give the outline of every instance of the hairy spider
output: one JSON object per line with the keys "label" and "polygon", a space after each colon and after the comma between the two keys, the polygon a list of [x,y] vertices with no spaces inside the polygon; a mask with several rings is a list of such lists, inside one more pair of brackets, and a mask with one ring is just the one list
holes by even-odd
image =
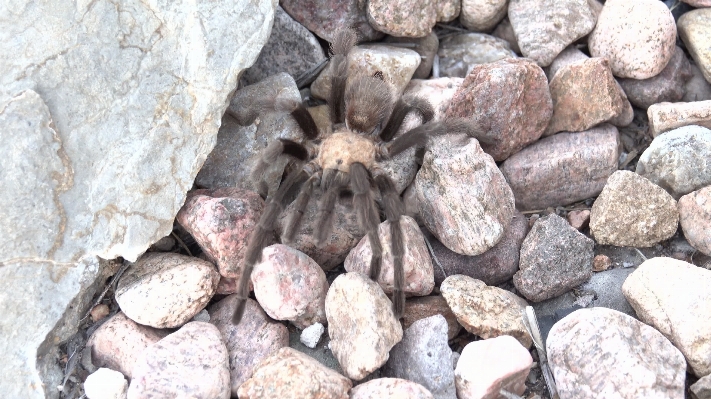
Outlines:
{"label": "hairy spider", "polygon": [[[380,161],[387,160],[414,146],[423,147],[430,136],[448,133],[465,133],[473,137],[479,130],[464,118],[432,122],[434,113],[430,104],[423,99],[394,100],[393,89],[379,71],[372,76],[353,76],[347,80],[348,63],[347,54],[357,41],[355,33],[349,30],[339,31],[331,45],[332,85],[329,103],[334,130],[331,135],[320,141],[316,124],[303,103],[275,98],[268,99],[257,106],[264,109],[291,113],[304,135],[303,143],[282,138],[269,144],[256,164],[252,174],[262,192],[266,192],[265,170],[280,157],[285,155],[295,161],[297,167],[284,177],[276,193],[267,199],[267,205],[249,241],[246,251],[245,264],[238,286],[238,300],[232,322],[237,325],[242,317],[249,292],[250,275],[254,265],[260,261],[261,253],[275,230],[278,217],[293,198],[295,210],[289,215],[281,239],[286,242],[291,242],[314,190],[322,191],[314,234],[318,245],[323,244],[331,229],[336,201],[343,192],[350,192],[359,225],[368,238],[372,249],[369,276],[376,281],[381,271],[382,247],[377,233],[380,217],[373,189],[378,190],[386,219],[390,222],[394,268],[393,310],[397,318],[402,317],[405,300],[403,263],[404,242],[399,218],[405,213],[403,204],[392,180],[379,165]],[[395,138],[409,112],[419,113],[423,124]],[[294,200],[293,190],[300,188],[300,191]]]}

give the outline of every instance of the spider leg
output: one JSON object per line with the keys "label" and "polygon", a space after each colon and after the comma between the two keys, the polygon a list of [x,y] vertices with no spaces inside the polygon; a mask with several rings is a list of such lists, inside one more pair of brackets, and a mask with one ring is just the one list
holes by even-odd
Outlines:
{"label": "spider leg", "polygon": [[382,259],[382,248],[378,234],[378,227],[380,220],[376,204],[370,190],[371,186],[371,177],[370,173],[362,163],[353,163],[350,167],[351,185],[353,189],[353,205],[356,211],[359,224],[368,237],[372,251],[370,266],[370,277],[373,281],[377,281],[381,269]]}
{"label": "spider leg", "polygon": [[266,197],[268,189],[267,184],[265,180],[265,176],[269,167],[275,163],[279,157],[284,155],[289,156],[299,161],[305,161],[309,158],[309,153],[307,148],[301,144],[291,140],[285,139],[278,139],[268,145],[262,153],[260,158],[254,166],[250,176],[251,180],[255,182],[260,195]]}
{"label": "spider leg", "polygon": [[391,242],[394,267],[394,279],[393,308],[396,318],[401,318],[403,314],[405,301],[404,284],[405,277],[403,264],[404,246],[404,242],[403,235],[400,223],[400,218],[404,213],[404,206],[395,188],[393,181],[386,174],[378,174],[375,178],[375,182],[381,194],[384,209],[386,217],[390,224]]}
{"label": "spider leg", "polygon": [[296,198],[293,212],[288,216],[283,233],[281,238],[284,243],[292,242],[309,201],[313,192],[314,187],[320,183],[321,175],[320,171],[314,173],[304,184],[297,198]]}
{"label": "spider leg", "polygon": [[333,170],[325,170],[323,176],[321,185],[325,190],[318,210],[317,217],[318,223],[315,228],[315,234],[317,245],[320,246],[326,241],[328,233],[330,232],[333,220],[335,205],[340,193],[349,184],[349,177],[347,173]]}
{"label": "spider leg", "polygon": [[284,207],[285,198],[287,193],[295,184],[308,178],[308,172],[303,169],[298,172],[290,174],[281,185],[274,196],[267,201],[266,207],[253,231],[248,243],[246,250],[244,268],[240,277],[237,290],[237,304],[233,316],[232,321],[236,326],[240,322],[244,312],[246,300],[249,294],[249,283],[252,270],[255,264],[261,260],[262,251],[268,242],[275,228],[277,219]]}
{"label": "spider leg", "polygon": [[476,138],[485,143],[490,142],[485,136],[485,131],[478,125],[470,120],[462,118],[452,118],[446,120],[426,123],[415,128],[389,142],[380,145],[378,156],[384,159],[391,158],[411,147],[422,147],[426,145],[429,137],[447,134],[465,134],[471,137]]}
{"label": "spider leg", "polygon": [[355,32],[349,29],[345,29],[336,33],[336,37],[331,45],[331,50],[332,54],[331,61],[332,65],[331,90],[329,101],[328,101],[331,108],[331,117],[332,123],[337,124],[344,122],[345,100],[344,96],[346,85],[348,66],[347,54],[355,46],[357,39]]}
{"label": "spider leg", "polygon": [[431,105],[428,101],[418,98],[414,98],[407,102],[402,99],[397,100],[392,113],[385,127],[380,134],[380,139],[385,142],[391,141],[402,125],[403,121],[410,112],[415,111],[419,112],[421,116],[423,124],[431,121],[434,116],[434,111]]}

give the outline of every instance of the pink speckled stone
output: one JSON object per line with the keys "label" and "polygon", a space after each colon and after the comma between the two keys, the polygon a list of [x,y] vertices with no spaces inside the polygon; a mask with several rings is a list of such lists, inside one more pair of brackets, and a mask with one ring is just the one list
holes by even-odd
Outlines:
{"label": "pink speckled stone", "polygon": [[234,188],[223,188],[212,190],[197,190],[190,193],[186,202],[175,218],[195,239],[210,259],[215,261],[222,276],[237,279],[241,276],[247,243],[252,231],[256,225],[266,204],[256,192]]}
{"label": "pink speckled stone", "polygon": [[349,399],[370,399],[374,398],[389,399],[398,399],[402,398],[415,399],[434,399],[433,395],[424,387],[417,383],[403,379],[397,378],[378,378],[359,385],[351,389]]}
{"label": "pink speckled stone", "polygon": [[526,388],[525,382],[533,361],[527,349],[522,346],[516,339],[508,335],[503,335],[498,337],[469,343],[465,347],[455,369],[455,382],[458,399],[497,399],[502,396],[498,392],[502,389],[521,396]]}
{"label": "pink speckled stone", "polygon": [[609,0],[605,4],[599,17],[595,28],[590,35],[588,42],[590,52],[593,57],[603,57],[609,60],[612,71],[615,76],[624,78],[645,79],[650,78],[660,73],[670,60],[674,52],[677,31],[676,24],[671,12],[664,3],[656,0]]}
{"label": "pink speckled stone", "polygon": [[328,290],[328,284],[325,274],[318,264],[302,252],[282,244],[275,244],[264,249],[262,255],[262,261],[254,267],[251,277],[257,301],[272,318],[279,320],[288,320],[298,327],[303,329],[317,322],[326,324],[325,305],[325,297]]}
{"label": "pink speckled stone", "polygon": [[[430,294],[434,286],[434,274],[433,265],[421,231],[415,220],[408,216],[402,216],[400,223],[404,240],[404,253],[402,258],[405,280],[404,290],[406,294],[421,296]],[[394,292],[394,266],[392,254],[392,244],[390,230],[390,222],[386,221],[378,225],[378,233],[383,251],[381,270],[377,281],[387,295]],[[368,275],[372,253],[372,249],[368,237],[364,236],[359,243],[350,253],[343,264],[347,272],[358,272]]]}
{"label": "pink speckled stone", "polygon": [[436,12],[437,0],[399,0],[395,1],[385,0],[368,0],[367,14],[369,23],[376,29],[390,35],[402,37],[424,37],[430,33],[436,22]]}

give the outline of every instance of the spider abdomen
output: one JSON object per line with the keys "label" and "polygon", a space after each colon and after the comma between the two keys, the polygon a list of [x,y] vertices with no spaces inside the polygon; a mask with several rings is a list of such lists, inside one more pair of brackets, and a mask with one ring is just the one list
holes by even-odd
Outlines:
{"label": "spider abdomen", "polygon": [[322,169],[333,169],[348,173],[353,163],[360,163],[370,170],[375,161],[375,145],[370,139],[346,130],[334,133],[323,141],[320,147],[318,158],[318,162]]}

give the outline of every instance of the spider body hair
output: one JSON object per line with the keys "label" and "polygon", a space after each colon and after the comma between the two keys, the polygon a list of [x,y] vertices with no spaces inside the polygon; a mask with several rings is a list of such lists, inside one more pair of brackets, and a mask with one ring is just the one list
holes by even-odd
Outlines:
{"label": "spider body hair", "polygon": [[[394,271],[393,312],[396,318],[402,317],[405,301],[403,260],[405,248],[403,233],[400,223],[404,210],[403,203],[393,181],[378,164],[395,156],[412,147],[423,147],[431,136],[464,133],[471,137],[484,137],[483,129],[464,119],[433,121],[434,111],[428,101],[416,98],[406,100],[394,98],[394,90],[380,72],[370,76],[357,76],[347,79],[348,65],[347,54],[356,43],[354,31],[345,30],[337,33],[331,48],[331,94],[328,101],[335,132],[319,141],[315,123],[307,109],[297,101],[281,99],[274,93],[267,99],[256,101],[257,106],[267,111],[290,113],[301,129],[305,138],[302,142],[280,139],[269,144],[256,164],[251,175],[258,187],[265,186],[265,170],[280,157],[289,157],[288,169],[275,194],[267,198],[267,205],[248,243],[243,271],[238,285],[237,304],[232,323],[240,323],[244,310],[252,268],[260,261],[261,252],[276,228],[277,218],[292,201],[292,211],[286,218],[281,238],[283,243],[292,242],[301,223],[306,208],[316,190],[322,193],[315,222],[314,239],[319,246],[328,241],[333,221],[336,202],[343,198],[350,198],[360,228],[369,241],[372,251],[369,275],[375,281],[380,277],[384,251],[378,235],[378,226],[381,221],[374,193],[379,191],[385,218],[389,223]],[[423,124],[395,137],[409,113],[417,113]]]}

